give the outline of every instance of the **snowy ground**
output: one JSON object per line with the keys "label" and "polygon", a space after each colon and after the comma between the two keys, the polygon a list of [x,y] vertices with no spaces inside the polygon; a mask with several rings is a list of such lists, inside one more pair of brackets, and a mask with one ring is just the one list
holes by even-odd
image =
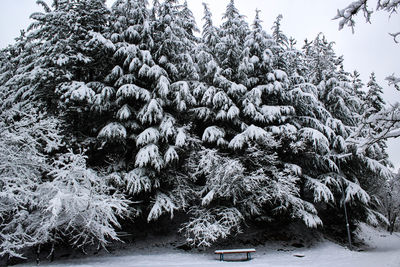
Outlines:
{"label": "snowy ground", "polygon": [[[120,255],[94,257],[90,257],[82,259],[59,261],[52,264],[48,264],[42,263],[41,266],[52,266],[56,267],[67,266],[88,267],[117,266],[136,267],[157,266],[180,267],[193,266],[216,267],[232,266],[245,267],[263,266],[266,267],[294,266],[337,267],[396,267],[400,266],[400,234],[395,232],[392,236],[385,232],[379,231],[369,227],[364,226],[361,236],[370,247],[370,248],[360,252],[351,251],[329,241],[325,241],[308,248],[278,247],[276,245],[269,245],[260,247],[256,247],[257,251],[254,255],[252,261],[240,261],[220,262],[217,256],[214,256],[212,252],[204,253],[182,252],[178,250],[170,248],[156,248],[146,249],[145,247],[137,248],[134,252],[120,251],[116,253]],[[33,264],[25,264],[17,266],[36,266]],[[235,255],[234,260],[242,257]],[[304,255],[304,257],[297,257],[294,255]]]}

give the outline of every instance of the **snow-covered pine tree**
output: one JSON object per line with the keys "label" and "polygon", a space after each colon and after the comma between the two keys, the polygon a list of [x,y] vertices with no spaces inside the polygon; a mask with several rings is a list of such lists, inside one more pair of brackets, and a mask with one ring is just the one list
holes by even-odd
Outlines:
{"label": "snow-covered pine tree", "polygon": [[[361,142],[370,136],[379,134],[382,130],[376,124],[372,123],[371,118],[384,109],[385,103],[382,97],[383,92],[382,89],[377,82],[374,73],[372,73],[367,84],[368,91],[364,98],[360,123],[350,136],[347,141],[352,144]],[[372,159],[376,160],[384,166],[391,166],[391,164],[388,160],[388,155],[386,151],[387,147],[385,140],[379,140],[364,150],[365,155]],[[380,184],[385,184],[388,178],[388,177],[380,175],[374,172],[369,171],[369,168],[364,168],[367,172],[359,178],[367,190],[372,194],[377,194],[381,188]]]}
{"label": "snow-covered pine tree", "polygon": [[[195,25],[193,16],[187,7],[178,5],[178,0],[166,0],[159,5],[157,13],[158,13],[158,19],[152,22],[152,26],[154,38],[156,45],[156,50],[154,51],[155,61],[168,72],[168,74],[172,82],[175,82],[181,80],[196,80],[198,76],[191,54],[195,45],[194,40],[193,32]],[[187,25],[187,19],[191,20],[190,26]]]}
{"label": "snow-covered pine tree", "polygon": [[220,42],[219,32],[218,34],[219,29],[213,25],[212,14],[207,4],[203,2],[204,11],[204,15],[202,19],[204,20],[204,24],[202,30],[202,41],[200,45],[204,44],[212,55],[216,56],[216,44]]}
{"label": "snow-covered pine tree", "polygon": [[[282,42],[282,38],[286,40],[285,36],[278,28],[276,34],[280,33],[281,37],[276,39],[265,39],[270,46],[264,51],[272,56],[268,64],[268,69],[260,68],[255,62],[253,74],[259,72],[262,83],[250,91],[245,95],[246,99],[257,99],[253,97],[248,98],[252,92],[259,88],[263,88],[261,99],[253,103],[261,103],[264,116],[261,125],[272,133],[274,139],[279,141],[280,145],[276,150],[277,151],[280,164],[281,172],[291,174],[286,182],[288,184],[293,181],[290,177],[296,180],[297,194],[289,195],[285,201],[292,204],[293,209],[289,209],[285,210],[286,214],[294,218],[301,220],[309,227],[315,227],[321,224],[320,220],[313,205],[305,198],[299,198],[301,191],[298,185],[304,181],[303,173],[300,167],[303,163],[296,161],[292,161],[288,154],[298,154],[303,144],[301,140],[311,140],[309,133],[302,127],[311,127],[301,120],[309,116],[314,116],[322,118],[326,113],[317,98],[312,98],[313,91],[311,86],[305,82],[305,78],[300,75],[306,74],[307,69],[303,54],[294,47],[295,41],[291,39],[289,48]],[[253,29],[254,33],[249,36],[247,40],[252,40],[252,35],[262,30],[259,25],[258,16],[256,16]],[[279,69],[276,58],[280,58],[285,62],[284,69]],[[317,150],[321,149],[314,146],[308,148]],[[290,76],[286,74],[285,69],[289,72]],[[314,144],[320,142],[313,140]],[[254,48],[249,51],[257,51]],[[278,27],[279,29],[279,17],[278,19]]]}
{"label": "snow-covered pine tree", "polygon": [[279,69],[284,70],[286,70],[286,64],[285,60],[283,56],[284,51],[288,48],[289,44],[289,40],[288,38],[283,32],[281,28],[281,21],[283,17],[280,13],[277,17],[273,24],[272,28],[272,36],[275,41],[275,45],[273,49],[274,51],[275,57],[274,66]]}
{"label": "snow-covered pine tree", "polygon": [[343,68],[343,57],[337,57],[333,48],[333,43],[329,43],[323,35],[319,34],[312,43],[311,45],[306,44],[305,48],[305,52],[308,60],[307,64],[309,72],[307,75],[308,80],[318,88],[318,98],[324,105],[327,110],[331,113],[333,117],[342,121],[345,125],[350,126],[356,125],[359,118],[358,113],[362,104],[362,100],[356,94],[352,87],[349,75]]}
{"label": "snow-covered pine tree", "polygon": [[307,61],[308,71],[307,80],[313,84],[318,85],[322,80],[326,78],[327,74],[331,72],[336,69],[335,64],[336,55],[335,54],[333,48],[334,43],[327,40],[325,36],[320,32],[317,37],[312,41],[307,41],[306,39],[303,49],[307,57]]}
{"label": "snow-covered pine tree", "polygon": [[[197,123],[197,133],[202,136],[203,141],[210,144],[216,144],[221,147],[226,147],[228,144],[228,140],[234,136],[236,132],[241,131],[243,125],[239,115],[241,102],[241,99],[247,90],[243,84],[236,83],[238,76],[240,60],[243,46],[244,38],[247,32],[247,24],[234,5],[232,0],[228,5],[224,18],[226,20],[220,30],[215,29],[212,23],[209,11],[205,4],[205,22],[203,36],[204,43],[197,48],[196,59],[198,67],[201,71],[201,78],[194,91],[198,103],[197,107],[193,110],[196,118],[202,122]],[[218,41],[214,49],[212,46],[215,41]],[[228,25],[232,26],[236,30],[232,30]],[[215,36],[218,31],[220,36]]]}
{"label": "snow-covered pine tree", "polygon": [[[237,67],[232,66],[230,78],[235,77],[238,84],[224,76],[220,63],[225,59],[219,57],[223,51],[217,51],[215,56],[205,43],[198,54],[199,68],[206,72],[195,92],[200,104],[194,111],[204,128],[199,128],[205,146],[216,148],[213,155],[204,156],[204,161],[215,159],[223,165],[230,162],[241,170],[225,167],[210,176],[210,180],[205,181],[199,194],[201,205],[193,208],[194,216],[184,229],[190,241],[196,245],[207,245],[219,238],[224,237],[232,231],[237,231],[242,221],[256,218],[279,217],[285,216],[302,220],[310,227],[315,227],[321,223],[313,206],[300,198],[300,192],[297,184],[300,174],[295,166],[286,164],[276,157],[274,153],[278,150],[279,144],[272,135],[273,132],[282,134],[296,127],[284,124],[286,120],[294,111],[292,107],[285,105],[285,95],[289,85],[288,77],[284,71],[273,68],[274,55],[271,49],[276,42],[264,32],[257,13],[252,31],[246,35]],[[237,209],[236,200],[231,197],[236,194],[232,188],[225,190],[226,196],[220,195],[212,188],[214,183],[211,179],[222,179],[221,183],[230,183],[224,177],[223,171],[230,172],[238,172],[241,177],[251,176],[252,178],[241,180],[241,187],[261,186],[259,195],[269,199],[256,204],[253,198],[245,194],[240,196],[246,199],[245,209]],[[228,212],[234,217],[220,218],[220,222],[228,221],[229,229],[224,225],[217,226],[215,221],[222,209],[236,208],[235,212]],[[209,11],[205,8],[205,18],[208,31],[202,40],[211,40],[209,32],[213,33]],[[202,228],[212,225],[220,229],[226,230],[213,232]],[[221,31],[220,44],[224,42],[224,30]],[[227,11],[235,10],[231,2],[228,6]],[[279,192],[281,188],[290,193],[284,195]],[[203,169],[214,168],[210,162]],[[204,217],[195,214],[208,214]],[[221,204],[215,209],[215,203]],[[236,15],[238,21],[241,15]],[[275,209],[278,205],[282,209]],[[228,38],[233,38],[233,34]]]}
{"label": "snow-covered pine tree", "polygon": [[[189,142],[188,123],[183,114],[195,101],[190,89],[192,79],[196,79],[197,75],[190,53],[194,45],[193,39],[183,27],[182,13],[176,1],[166,1],[153,7],[157,19],[153,20],[148,9],[146,0],[121,0],[114,3],[111,16],[112,22],[109,35],[111,40],[110,47],[115,47],[111,61],[114,65],[109,74],[101,82],[79,83],[67,87],[63,97],[66,101],[79,95],[91,106],[92,117],[99,116],[94,122],[98,143],[98,152],[92,151],[93,156],[97,158],[97,164],[107,164],[110,171],[119,177],[129,195],[143,199],[142,208],[148,212],[148,220],[154,220],[166,213],[173,214],[174,210],[181,208],[185,203],[177,191],[185,182],[179,180],[179,174],[174,167],[179,166],[180,156]],[[99,151],[103,155],[99,157]]]}
{"label": "snow-covered pine tree", "polygon": [[[315,97],[322,102],[322,109],[326,115],[323,124],[316,124],[312,128],[319,127],[315,129],[325,140],[325,150],[315,154],[314,165],[327,166],[319,169],[308,168],[315,171],[308,176],[316,178],[325,184],[335,198],[336,204],[347,202],[352,205],[354,214],[352,220],[368,220],[373,221],[377,215],[370,207],[371,202],[368,194],[363,190],[368,188],[359,178],[369,172],[382,177],[389,177],[389,171],[381,163],[363,154],[354,154],[354,147],[348,145],[345,140],[350,137],[361,117],[360,111],[363,104],[353,88],[348,73],[343,70],[343,58],[336,58],[332,45],[319,35],[312,44],[306,43],[305,52],[308,58],[309,73],[308,78],[317,89]],[[338,220],[344,220],[339,210],[332,213],[339,215]]]}
{"label": "snow-covered pine tree", "polygon": [[[384,109],[386,104],[382,97],[383,93],[382,87],[377,83],[376,78],[374,73],[371,73],[370,78],[367,84],[368,91],[365,97],[362,118],[362,124],[364,129],[359,132],[360,128],[357,129],[358,133],[364,132],[364,138],[371,135],[376,135],[385,130],[374,124],[372,120],[371,122],[371,117],[373,117]],[[387,145],[385,140],[378,140],[378,141],[366,149],[367,154],[371,153],[371,157],[381,162],[385,165],[391,165],[388,161],[388,155],[386,152]]]}
{"label": "snow-covered pine tree", "polygon": [[160,183],[152,202],[151,209],[148,216],[148,220],[155,220],[165,213],[169,213],[172,219],[174,211],[187,206],[189,196],[188,185],[189,181],[181,166],[193,140],[191,134],[191,123],[187,111],[197,103],[192,93],[193,86],[198,82],[199,76],[194,59],[194,50],[197,39],[193,34],[198,30],[192,13],[189,9],[186,2],[181,6],[177,0],[167,0],[152,8],[156,9],[157,19],[152,21],[152,27],[155,44],[152,54],[155,62],[165,71],[158,81],[155,94],[159,97],[165,110],[165,116],[160,125],[161,141],[166,142],[163,146],[165,169],[159,173]]}
{"label": "snow-covered pine tree", "polygon": [[283,55],[287,67],[286,70],[289,80],[292,85],[295,85],[306,82],[306,76],[308,72],[307,63],[307,58],[304,51],[300,50],[296,47],[297,41],[293,38],[289,38],[289,46],[285,51]]}
{"label": "snow-covered pine tree", "polygon": [[[355,93],[358,97],[359,99],[363,100],[365,99],[365,95],[366,93],[362,90],[364,86],[364,84],[361,79],[360,77],[361,75],[358,71],[354,70],[350,75],[351,79],[352,87]],[[363,112],[362,107],[361,108],[358,112],[358,113],[362,113]]]}
{"label": "snow-covered pine tree", "polygon": [[221,74],[227,79],[233,82],[239,83],[240,79],[237,72],[240,62],[241,54],[243,50],[244,46],[244,41],[249,31],[249,27],[247,22],[245,21],[244,16],[240,14],[234,3],[234,0],[230,0],[223,15],[223,22],[220,29],[220,37],[219,43],[216,44],[217,56],[219,60],[221,69]]}
{"label": "snow-covered pine tree", "polygon": [[247,125],[253,124],[264,127],[273,125],[277,126],[282,125],[289,116],[294,114],[294,109],[290,106],[285,105],[287,91],[289,83],[288,77],[285,71],[274,67],[274,60],[277,55],[272,52],[276,44],[272,37],[267,34],[262,28],[261,24],[262,22],[259,17],[259,11],[256,11],[256,16],[253,24],[253,28],[246,37],[244,46],[238,71],[243,84],[247,87],[247,91],[241,99],[241,114]]}
{"label": "snow-covered pine tree", "polygon": [[34,95],[47,102],[47,106],[55,108],[57,98],[55,94],[56,87],[61,83],[75,80],[82,81],[88,81],[93,80],[104,75],[104,67],[105,61],[101,60],[106,52],[102,47],[90,42],[93,38],[104,31],[107,21],[108,10],[104,0],[87,0],[81,1],[74,0],[70,1],[52,1],[52,9],[43,1],[37,1],[44,7],[44,12],[31,14],[31,18],[35,20],[28,29],[27,39],[36,47],[35,60],[25,72],[24,75],[32,83],[31,87],[35,87],[34,91]]}
{"label": "snow-covered pine tree", "polygon": [[272,35],[277,45],[284,47],[288,47],[289,43],[289,39],[287,37],[283,32],[281,29],[281,21],[283,18],[283,16],[281,14],[277,16],[277,17],[273,24],[272,29],[273,32]]}
{"label": "snow-covered pine tree", "polygon": [[273,68],[272,64],[274,59],[274,56],[270,48],[276,44],[272,37],[265,32],[261,25],[262,21],[259,16],[260,10],[256,10],[256,15],[252,25],[252,28],[246,36],[244,44],[240,66],[244,73],[248,73],[250,74],[241,78],[245,81],[244,85],[250,88],[257,86],[255,85],[266,84],[269,80],[266,74],[271,73],[269,76],[272,76]]}
{"label": "snow-covered pine tree", "polygon": [[288,73],[288,77],[283,92],[285,93],[281,101],[292,108],[294,113],[286,118],[286,124],[273,126],[272,125],[271,129],[277,139],[281,142],[281,146],[278,152],[279,157],[286,165],[290,169],[294,170],[297,177],[297,184],[301,201],[305,208],[301,211],[304,217],[299,216],[295,218],[302,219],[309,226],[314,226],[321,225],[324,219],[316,208],[318,203],[323,202],[327,203],[333,201],[333,195],[331,191],[322,179],[321,174],[339,171],[334,161],[329,156],[330,148],[330,144],[335,138],[334,132],[331,128],[332,117],[331,116],[319,99],[319,93],[317,87],[310,82],[310,72],[309,65],[310,59],[305,52],[300,51],[295,48],[295,40],[291,38],[288,43],[288,47],[281,46],[280,50],[276,51],[277,55],[285,62],[284,66]]}
{"label": "snow-covered pine tree", "polygon": [[198,32],[199,32],[194,16],[192,12],[189,8],[188,5],[187,0],[184,0],[184,2],[181,8],[180,15],[181,19],[182,17],[181,23],[183,23],[182,27],[185,29],[188,34],[188,37],[190,37],[194,39],[194,40],[197,38],[193,38],[195,33]]}
{"label": "snow-covered pine tree", "polygon": [[331,77],[329,77],[327,81],[323,84],[322,83],[320,89],[325,92],[321,99],[324,103],[327,108],[335,118],[337,118],[347,125],[352,126],[356,125],[360,119],[360,115],[362,112],[362,95],[358,92],[353,87],[350,74],[344,70],[343,62],[343,58],[339,56],[337,63],[337,71],[333,73]]}
{"label": "snow-covered pine tree", "polygon": [[[204,11],[204,15],[203,17],[204,23],[202,31],[202,37],[200,41],[196,46],[194,50],[195,60],[198,69],[199,79],[200,83],[205,83],[209,85],[213,84],[215,74],[219,65],[218,59],[216,55],[217,54],[216,45],[220,40],[219,29],[213,25],[212,14],[208,7],[207,3],[203,3]],[[197,98],[207,86],[205,85],[199,90],[194,90],[197,91]]]}
{"label": "snow-covered pine tree", "polygon": [[384,107],[385,105],[385,101],[384,101],[382,96],[383,94],[383,90],[381,86],[377,83],[375,73],[371,73],[367,86],[368,91],[365,98],[365,103],[366,107],[364,109],[367,116],[368,116],[373,113],[377,113],[381,111]]}
{"label": "snow-covered pine tree", "polygon": [[34,68],[37,49],[35,45],[29,40],[26,37],[25,31],[21,31],[21,35],[16,39],[16,43],[7,47],[6,49],[2,50],[2,67],[0,70],[0,86],[2,102],[1,109],[4,110],[9,108],[17,102],[29,102],[29,101],[37,88],[37,86],[31,84],[29,78],[33,68]]}

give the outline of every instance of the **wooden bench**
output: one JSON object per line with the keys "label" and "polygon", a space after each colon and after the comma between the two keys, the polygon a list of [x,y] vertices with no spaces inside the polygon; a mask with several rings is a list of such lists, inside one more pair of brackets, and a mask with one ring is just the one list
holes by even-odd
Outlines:
{"label": "wooden bench", "polygon": [[251,253],[257,251],[254,249],[232,249],[230,250],[216,250],[215,253],[220,255],[220,261],[224,261],[224,254],[244,253],[246,253],[247,257],[247,260],[251,260]]}

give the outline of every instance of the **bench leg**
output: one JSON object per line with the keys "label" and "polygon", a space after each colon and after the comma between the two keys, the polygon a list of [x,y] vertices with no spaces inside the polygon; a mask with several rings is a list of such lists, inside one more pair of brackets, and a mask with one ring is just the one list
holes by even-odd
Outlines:
{"label": "bench leg", "polygon": [[247,252],[247,260],[251,260],[251,253],[249,252]]}

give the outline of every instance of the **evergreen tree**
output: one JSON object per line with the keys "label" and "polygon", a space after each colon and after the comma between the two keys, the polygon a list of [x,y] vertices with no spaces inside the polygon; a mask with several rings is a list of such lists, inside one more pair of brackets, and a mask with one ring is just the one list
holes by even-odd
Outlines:
{"label": "evergreen tree", "polygon": [[220,42],[216,46],[217,52],[217,56],[219,59],[221,70],[221,74],[227,79],[233,82],[240,83],[240,78],[236,76],[238,76],[237,72],[240,62],[240,57],[242,50],[243,52],[245,38],[249,31],[248,23],[244,20],[244,16],[240,14],[237,8],[235,7],[234,0],[230,0],[229,4],[227,5],[225,13],[223,15],[223,22],[221,26],[220,36],[221,36]]}
{"label": "evergreen tree", "polygon": [[360,73],[358,73],[355,69],[350,75],[353,89],[356,95],[362,100],[366,99],[365,98],[365,92],[361,90],[364,86],[364,85],[360,77]]}
{"label": "evergreen tree", "polygon": [[3,110],[10,108],[16,102],[29,102],[37,87],[35,84],[31,85],[30,80],[34,80],[34,76],[32,70],[34,68],[37,50],[33,43],[26,38],[25,31],[21,31],[21,36],[16,39],[16,44],[10,46],[3,50],[3,56],[0,80],[1,96],[3,100],[1,108]]}
{"label": "evergreen tree", "polygon": [[104,0],[91,0],[79,1],[75,0],[73,1],[53,1],[53,9],[47,6],[45,2],[39,1],[44,7],[45,13],[33,13],[31,17],[35,20],[29,28],[33,30],[28,33],[27,37],[36,47],[35,64],[32,64],[32,68],[25,75],[31,74],[36,86],[35,93],[42,99],[53,105],[56,99],[55,91],[58,84],[65,82],[70,82],[75,80],[82,81],[90,81],[95,80],[104,75],[104,66],[105,62],[101,60],[107,52],[102,45],[91,41],[103,33],[105,29],[108,20],[107,16],[108,12]]}
{"label": "evergreen tree", "polygon": [[212,14],[208,7],[207,3],[203,3],[204,10],[204,14],[203,19],[205,21],[203,26],[202,33],[202,42],[209,50],[210,48],[210,53],[212,53],[215,57],[216,53],[215,47],[220,41],[220,36],[219,38],[218,28],[213,25]]}
{"label": "evergreen tree", "polygon": [[273,33],[272,35],[276,43],[280,46],[284,47],[288,47],[289,41],[286,35],[282,32],[281,27],[281,21],[283,18],[283,17],[280,13],[276,19],[273,24],[273,25],[272,29]]}
{"label": "evergreen tree", "polygon": [[273,68],[272,64],[274,59],[274,56],[271,50],[275,43],[271,36],[264,31],[261,24],[262,22],[259,16],[260,11],[256,9],[256,15],[252,26],[252,30],[246,35],[244,46],[245,47],[242,53],[242,61],[239,67],[245,74],[242,78],[246,87],[251,88],[257,85],[266,84],[270,81],[273,75]]}
{"label": "evergreen tree", "polygon": [[[330,213],[337,216],[334,222],[325,216],[328,209],[318,209],[318,214],[327,227],[339,221],[344,221],[344,217],[338,207],[344,202],[351,206],[355,217],[359,218],[367,216],[373,222],[375,217],[380,215],[372,212],[370,198],[364,189],[359,186],[360,182],[358,178],[370,171],[384,176],[388,174],[387,170],[375,160],[362,155],[354,156],[352,152],[353,148],[344,141],[350,136],[360,116],[357,112],[362,102],[355,94],[347,74],[343,69],[341,57],[337,60],[331,46],[325,39],[319,37],[312,43],[307,42],[304,48],[305,60],[303,65],[300,60],[296,63],[303,69],[304,76],[291,80],[295,82],[288,95],[291,102],[295,108],[297,116],[290,122],[298,128],[294,135],[286,137],[285,145],[281,157],[292,163],[301,167],[302,172],[301,195],[303,199],[313,203],[326,202],[335,203],[336,210]],[[365,187],[365,181],[361,181]]]}
{"label": "evergreen tree", "polygon": [[[239,171],[245,175],[256,173],[260,183],[272,190],[263,193],[270,199],[257,205],[249,198],[248,205],[255,211],[251,214],[241,209],[231,213],[233,217],[226,218],[226,220],[235,222],[233,229],[237,231],[241,221],[256,217],[262,218],[286,215],[290,217],[302,220],[311,227],[319,225],[320,221],[313,206],[301,199],[296,184],[299,178],[296,169],[275,157],[279,144],[274,138],[273,133],[286,133],[293,126],[283,125],[285,121],[285,116],[293,114],[293,108],[285,105],[285,94],[289,81],[284,71],[273,68],[274,56],[271,50],[276,42],[262,30],[258,12],[252,30],[246,34],[244,46],[237,69],[231,68],[237,83],[233,82],[223,75],[222,68],[216,63],[203,67],[208,75],[214,73],[214,76],[205,76],[203,82],[195,91],[199,98],[200,107],[193,110],[207,127],[202,134],[202,139],[205,145],[217,147],[219,151],[214,153],[229,152],[229,158],[234,158],[244,167]],[[194,236],[205,233],[194,233],[200,228],[205,226],[207,219],[212,220],[207,223],[212,224],[216,214],[214,209],[207,209],[203,207],[194,209],[194,214],[200,214],[200,210],[209,215],[205,218],[193,217],[191,222],[186,225],[185,230],[191,241],[203,244],[201,238],[205,238],[205,244],[209,244],[208,238],[212,239],[232,231],[209,233],[212,237],[194,238]],[[232,208],[232,199],[219,196],[212,189],[203,199],[214,198],[225,204],[220,208]],[[288,195],[282,196],[278,188],[287,188]],[[216,154],[223,161],[228,161],[228,156],[224,154]],[[263,161],[262,156],[263,152],[272,156],[267,160]],[[233,14],[234,7],[231,2],[226,9]],[[208,191],[211,182],[205,182],[204,190]],[[221,30],[221,45],[224,41],[224,30]],[[221,51],[217,51],[217,58],[221,55]],[[251,179],[242,182],[251,183]],[[274,208],[281,205],[279,211]],[[282,177],[283,172],[288,179]],[[202,53],[212,58],[210,54]],[[245,160],[251,158],[255,160]]]}
{"label": "evergreen tree", "polygon": [[185,0],[182,6],[180,13],[180,17],[182,18],[181,22],[184,24],[181,26],[185,29],[189,37],[192,37],[195,41],[194,34],[197,32],[199,32],[194,16],[192,12],[189,8],[187,2],[187,0]]}
{"label": "evergreen tree", "polygon": [[183,80],[197,79],[198,75],[194,66],[191,54],[194,47],[194,36],[184,27],[187,27],[185,20],[190,14],[182,11],[176,0],[168,0],[162,3],[161,3],[158,9],[158,19],[152,22],[154,38],[156,44],[155,59],[168,73],[172,82]]}
{"label": "evergreen tree", "polygon": [[366,104],[365,111],[367,116],[373,113],[375,113],[379,112],[384,108],[385,104],[385,102],[382,97],[383,91],[382,87],[377,83],[375,73],[371,73],[370,78],[367,84],[368,91],[366,96],[365,99],[365,106]]}
{"label": "evergreen tree", "polygon": [[280,14],[276,19],[273,24],[272,29],[272,36],[275,41],[276,44],[274,48],[276,56],[274,64],[278,69],[286,70],[286,64],[284,59],[283,56],[284,51],[288,48],[289,42],[288,37],[282,32],[281,27],[281,21],[284,17]]}
{"label": "evergreen tree", "polygon": [[[222,148],[226,147],[233,136],[245,126],[242,122],[239,116],[239,110],[241,99],[246,90],[244,85],[236,83],[232,80],[232,76],[237,76],[241,52],[235,45],[244,41],[239,39],[238,32],[229,29],[227,25],[233,25],[237,28],[245,23],[235,7],[233,1],[231,1],[224,16],[226,19],[225,25],[226,29],[217,30],[213,26],[208,8],[205,5],[205,22],[203,36],[204,44],[199,48],[196,59],[199,70],[201,70],[201,78],[194,91],[197,101],[197,106],[193,111],[195,116],[199,121],[196,131],[202,138],[203,142],[210,144],[216,144]],[[228,53],[231,57],[230,61],[237,61],[236,66],[230,64],[227,57]],[[219,42],[214,50],[213,45],[215,41]],[[217,32],[221,33],[219,37],[215,35]],[[236,52],[236,56],[231,55]],[[230,66],[224,70],[224,67]]]}
{"label": "evergreen tree", "polygon": [[[186,111],[195,101],[191,93],[189,79],[196,79],[196,71],[190,53],[194,44],[188,33],[183,27],[182,13],[175,1],[166,1],[156,7],[157,20],[152,20],[146,1],[136,0],[121,0],[114,4],[112,10],[113,30],[111,36],[115,50],[112,61],[115,65],[102,83],[81,85],[88,87],[95,86],[94,99],[91,109],[102,117],[97,120],[97,139],[103,143],[96,147],[105,154],[102,159],[104,163],[110,160],[115,163],[109,166],[110,172],[115,171],[122,181],[126,191],[132,196],[145,199],[141,207],[148,212],[148,220],[154,220],[167,212],[173,214],[174,210],[183,207],[183,202],[176,190],[184,184],[176,178],[180,174],[175,169],[181,162],[180,157],[189,143],[188,122],[180,113]],[[74,91],[64,96],[73,96],[75,92],[85,92],[77,87]]]}
{"label": "evergreen tree", "polygon": [[293,38],[289,38],[289,47],[285,52],[283,56],[287,66],[287,70],[286,71],[291,84],[295,85],[306,82],[307,77],[306,77],[309,71],[307,65],[307,57],[304,51],[302,51],[296,48],[297,41]]}
{"label": "evergreen tree", "polygon": [[[357,128],[355,131],[356,134],[366,137],[369,135],[374,134],[374,135],[379,134],[383,129],[378,127],[369,120],[384,109],[385,103],[382,97],[383,91],[377,82],[374,73],[371,73],[370,79],[367,84],[368,91],[365,97],[365,100],[363,106],[364,113],[362,114],[361,123],[362,126]],[[379,161],[386,166],[391,166],[391,164],[388,160],[388,155],[386,151],[387,146],[385,140],[380,140],[366,149],[366,153],[369,157]],[[371,184],[373,182],[368,182],[370,188],[374,188],[376,192],[377,187]],[[383,176],[381,180],[386,180]]]}

